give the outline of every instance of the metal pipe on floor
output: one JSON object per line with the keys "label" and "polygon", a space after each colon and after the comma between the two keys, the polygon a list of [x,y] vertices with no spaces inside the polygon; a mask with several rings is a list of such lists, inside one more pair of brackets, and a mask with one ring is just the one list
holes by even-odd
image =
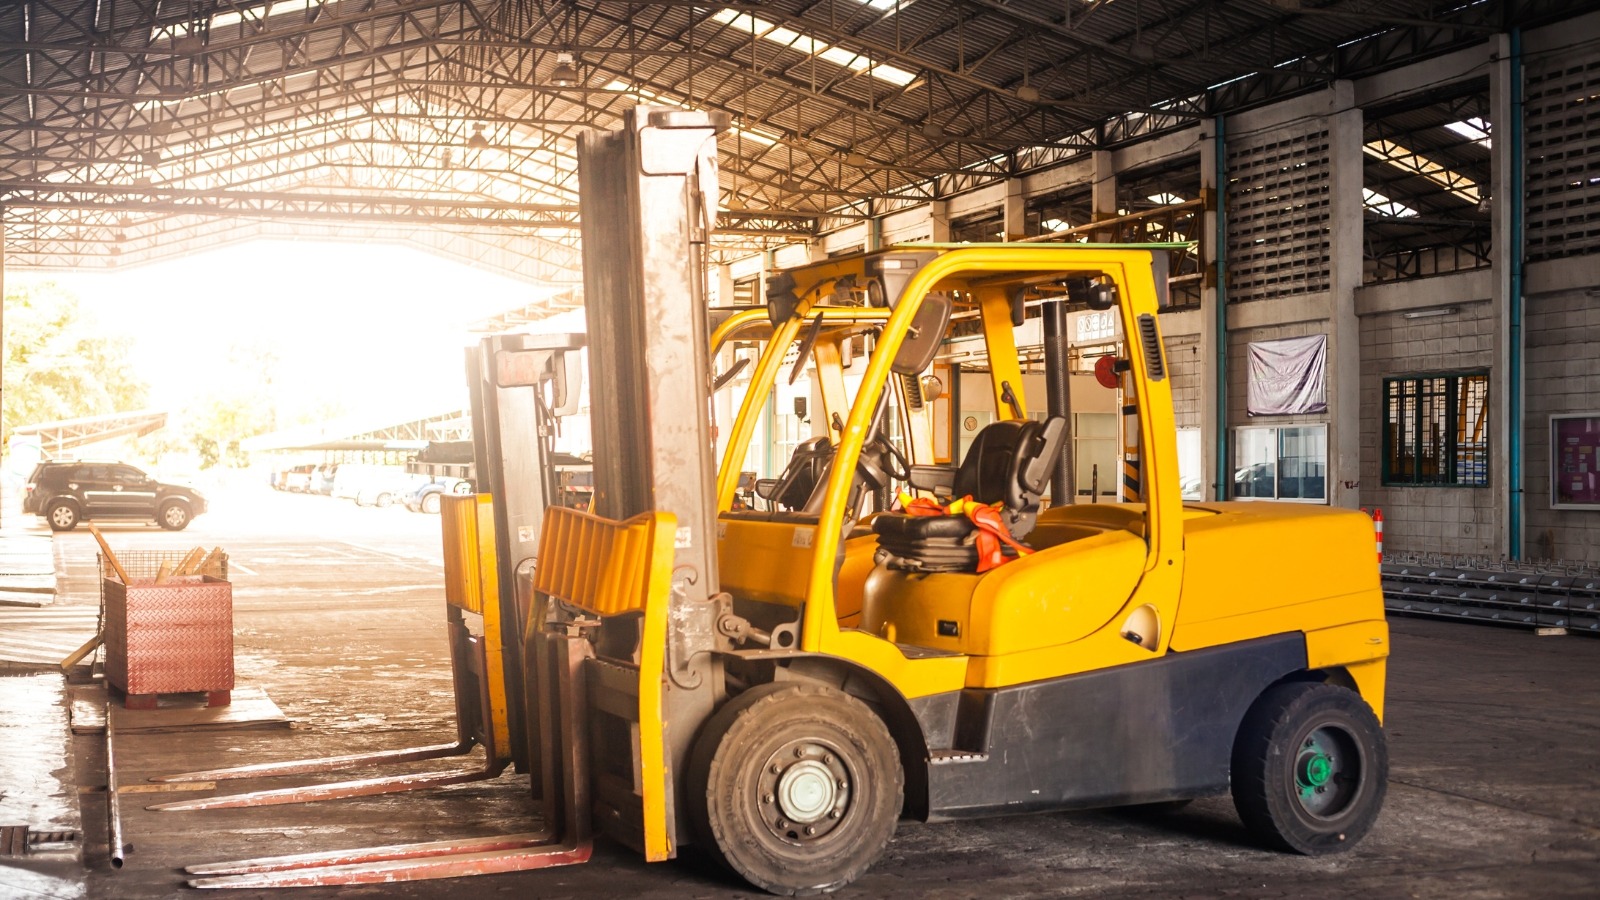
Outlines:
{"label": "metal pipe on floor", "polygon": [[120,869],[124,863],[124,846],[118,794],[118,782],[115,763],[113,712],[112,704],[107,702],[105,709],[106,754],[108,835],[111,865],[115,869]]}

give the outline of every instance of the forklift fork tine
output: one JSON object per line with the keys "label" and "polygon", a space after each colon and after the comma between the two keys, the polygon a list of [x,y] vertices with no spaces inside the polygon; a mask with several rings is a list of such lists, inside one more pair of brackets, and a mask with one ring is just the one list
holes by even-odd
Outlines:
{"label": "forklift fork tine", "polygon": [[388,883],[524,871],[586,863],[592,854],[592,843],[586,840],[557,844],[402,859],[389,859],[353,864],[193,879],[187,883],[194,888],[237,888],[251,889]]}
{"label": "forklift fork tine", "polygon": [[188,866],[184,870],[189,875],[206,876],[241,875],[322,867],[346,866],[394,860],[412,859],[527,848],[550,843],[554,836],[546,830],[515,834],[380,846],[284,855]]}
{"label": "forklift fork tine", "polygon": [[265,763],[149,777],[150,782],[167,783],[213,781],[247,778],[284,776],[341,770],[369,765],[380,765],[440,758],[467,754],[477,745],[476,740],[470,739],[454,743],[321,758]]}
{"label": "forklift fork tine", "polygon": [[418,773],[244,793],[208,798],[151,805],[146,808],[155,811],[181,811],[269,806],[393,793],[487,780],[497,777],[504,768],[504,762],[490,758],[482,768],[467,770],[456,770],[438,773]]}

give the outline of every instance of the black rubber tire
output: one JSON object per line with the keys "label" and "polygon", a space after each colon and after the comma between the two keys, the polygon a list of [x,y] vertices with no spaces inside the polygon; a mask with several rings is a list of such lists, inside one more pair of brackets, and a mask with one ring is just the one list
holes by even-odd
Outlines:
{"label": "black rubber tire", "polygon": [[188,505],[180,501],[169,501],[161,506],[157,512],[156,521],[161,528],[171,531],[180,531],[186,528],[192,518]]}
{"label": "black rubber tire", "polygon": [[1292,682],[1274,686],[1263,693],[1251,707],[1236,738],[1232,759],[1231,786],[1236,810],[1252,835],[1269,847],[1309,855],[1322,855],[1346,851],[1359,842],[1375,822],[1386,794],[1388,767],[1386,743],[1382,728],[1372,710],[1358,694],[1341,686],[1312,682]]}
{"label": "black rubber tire", "polygon": [[421,498],[420,507],[421,512],[429,514],[440,514],[441,500],[439,492],[427,494]]}
{"label": "black rubber tire", "polygon": [[52,531],[61,532],[70,531],[74,529],[81,517],[77,508],[74,504],[64,501],[58,501],[49,505],[45,511],[45,517]]}
{"label": "black rubber tire", "polygon": [[[757,887],[782,896],[807,896],[840,889],[860,876],[880,857],[896,829],[903,804],[904,777],[896,744],[880,718],[864,702],[833,688],[814,684],[782,683],[754,687],[725,704],[708,722],[695,743],[688,770],[690,812],[697,839],[712,856]],[[776,795],[782,790],[794,798],[795,805],[813,804],[797,812]]]}

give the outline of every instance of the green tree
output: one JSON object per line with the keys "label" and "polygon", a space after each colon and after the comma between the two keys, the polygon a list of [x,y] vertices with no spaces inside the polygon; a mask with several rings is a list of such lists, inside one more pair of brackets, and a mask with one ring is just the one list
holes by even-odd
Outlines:
{"label": "green tree", "polygon": [[32,285],[8,286],[3,302],[4,358],[0,378],[0,441],[8,439],[14,427],[72,418],[138,410],[147,404],[148,385],[137,377],[129,361],[129,338],[104,334],[96,322],[81,311],[76,298],[51,281]]}

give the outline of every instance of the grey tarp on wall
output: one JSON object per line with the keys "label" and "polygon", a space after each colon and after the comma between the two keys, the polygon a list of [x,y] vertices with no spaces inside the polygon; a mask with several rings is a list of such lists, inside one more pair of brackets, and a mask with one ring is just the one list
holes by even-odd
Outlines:
{"label": "grey tarp on wall", "polygon": [[1247,415],[1253,416],[1321,413],[1327,410],[1325,374],[1327,335],[1320,334],[1311,336],[1248,343]]}

